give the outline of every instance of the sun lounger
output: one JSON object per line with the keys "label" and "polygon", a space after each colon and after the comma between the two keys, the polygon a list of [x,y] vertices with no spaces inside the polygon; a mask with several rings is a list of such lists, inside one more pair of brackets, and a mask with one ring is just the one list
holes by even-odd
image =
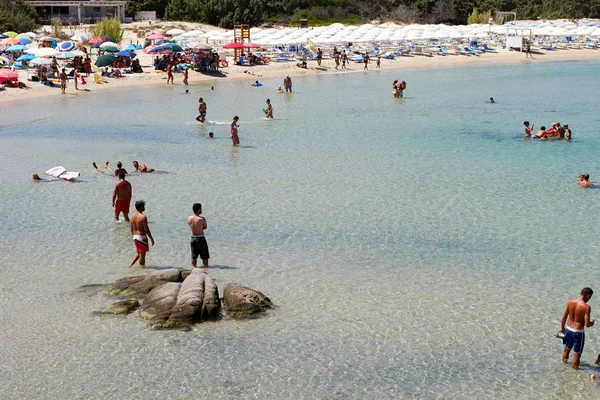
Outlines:
{"label": "sun lounger", "polygon": [[52,168],[44,173],[47,175],[56,178],[61,179],[72,182],[80,176],[80,172],[68,172],[63,166],[60,166]]}
{"label": "sun lounger", "polygon": [[487,44],[483,44],[483,49],[485,49],[485,51],[490,52],[496,52],[496,50],[488,46]]}

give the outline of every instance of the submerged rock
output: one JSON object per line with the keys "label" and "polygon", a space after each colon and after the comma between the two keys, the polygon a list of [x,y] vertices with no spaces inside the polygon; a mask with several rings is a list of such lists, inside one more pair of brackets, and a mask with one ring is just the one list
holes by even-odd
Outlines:
{"label": "submerged rock", "polygon": [[220,301],[217,287],[212,278],[199,269],[194,269],[181,283],[174,281],[168,282],[156,287],[149,292],[142,304],[141,316],[147,319],[157,327],[166,328],[181,328],[197,322],[219,318]]}
{"label": "submerged rock", "polygon": [[99,314],[112,314],[117,315],[124,314],[128,314],[134,310],[139,306],[139,301],[136,299],[127,299],[129,300],[124,300],[116,302],[102,309],[97,312]]}
{"label": "submerged rock", "polygon": [[243,286],[235,286],[226,286],[223,291],[223,297],[224,307],[228,315],[235,317],[246,317],[260,312],[273,306],[271,300],[262,293],[253,289]]}
{"label": "submerged rock", "polygon": [[156,271],[148,275],[124,278],[119,280],[114,283],[107,293],[111,296],[118,297],[144,297],[152,290],[169,282],[182,282],[189,273],[189,271],[174,269],[164,270]]}

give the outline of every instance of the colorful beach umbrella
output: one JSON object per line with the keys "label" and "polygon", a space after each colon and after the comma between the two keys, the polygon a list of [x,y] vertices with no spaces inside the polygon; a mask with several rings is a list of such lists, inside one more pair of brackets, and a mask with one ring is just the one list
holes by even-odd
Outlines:
{"label": "colorful beach umbrella", "polygon": [[224,49],[242,49],[244,48],[244,44],[240,43],[230,43],[223,46]]}
{"label": "colorful beach umbrella", "polygon": [[0,82],[13,81],[18,81],[18,74],[13,71],[9,69],[4,69],[0,70]]}
{"label": "colorful beach umbrella", "polygon": [[9,38],[11,37],[3,39],[0,42],[1,45],[14,45],[19,44],[19,40],[15,38]]}
{"label": "colorful beach umbrella", "polygon": [[99,57],[97,59],[95,63],[96,66],[101,67],[108,66],[113,64],[115,60],[115,56],[107,54]]}
{"label": "colorful beach umbrella", "polygon": [[243,43],[244,48],[257,48],[261,47],[257,44],[248,42],[247,43]]}
{"label": "colorful beach umbrella", "polygon": [[107,36],[101,36],[101,38],[107,42],[115,42],[115,38],[109,35],[105,35]]}
{"label": "colorful beach umbrella", "polygon": [[114,55],[120,57],[134,58],[138,55],[132,51],[127,50],[123,50],[119,52]]}
{"label": "colorful beach umbrella", "polygon": [[24,45],[30,44],[33,42],[30,39],[26,38],[19,38],[18,41],[19,39],[19,44]]}
{"label": "colorful beach umbrella", "polygon": [[0,34],[0,39],[4,39],[9,37],[3,34]]}
{"label": "colorful beach umbrella", "polygon": [[114,47],[119,48],[119,45],[113,42],[106,41],[108,42],[103,42],[100,46],[101,49],[103,49],[107,47]]}
{"label": "colorful beach umbrella", "polygon": [[12,31],[7,31],[9,32],[4,32],[3,35],[13,38],[17,38],[15,37],[18,36],[18,34],[16,32]]}
{"label": "colorful beach umbrella", "polygon": [[32,37],[27,33],[22,33],[18,35],[14,38],[19,39],[21,39],[26,38],[24,39],[29,39]]}
{"label": "colorful beach umbrella", "polygon": [[142,49],[142,46],[140,45],[130,44],[124,49],[122,50],[127,50],[131,51],[140,50]]}
{"label": "colorful beach umbrella", "polygon": [[91,39],[87,42],[90,44],[103,43],[107,41],[105,40],[100,37],[95,37]]}
{"label": "colorful beach umbrella", "polygon": [[77,45],[75,42],[71,41],[67,41],[60,43],[55,49],[61,52],[69,52],[74,50],[77,49]]}
{"label": "colorful beach umbrella", "polygon": [[4,51],[9,52],[23,52],[23,51],[28,49],[27,46],[17,44],[9,47]]}
{"label": "colorful beach umbrella", "polygon": [[164,39],[165,37],[164,35],[160,34],[152,34],[147,37],[147,39],[152,40],[157,40]]}

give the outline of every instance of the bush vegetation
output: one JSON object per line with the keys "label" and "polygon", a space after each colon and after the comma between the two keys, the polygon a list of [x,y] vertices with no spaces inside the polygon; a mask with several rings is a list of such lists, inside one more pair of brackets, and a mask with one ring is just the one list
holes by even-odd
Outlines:
{"label": "bush vegetation", "polygon": [[118,18],[115,17],[111,18],[106,18],[102,20],[95,25],[91,31],[93,37],[112,36],[115,40],[118,44],[121,40],[124,32],[122,28],[121,29],[121,24]]}

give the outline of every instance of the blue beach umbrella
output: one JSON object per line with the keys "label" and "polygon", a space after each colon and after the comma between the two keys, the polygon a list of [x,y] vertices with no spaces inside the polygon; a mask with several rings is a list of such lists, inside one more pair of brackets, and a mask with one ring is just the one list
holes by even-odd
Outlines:
{"label": "blue beach umbrella", "polygon": [[132,51],[127,50],[123,50],[115,54],[115,56],[122,57],[134,58],[138,55]]}
{"label": "blue beach umbrella", "polygon": [[32,43],[32,41],[30,39],[26,38],[19,38],[19,44],[24,45],[26,45]]}
{"label": "blue beach umbrella", "polygon": [[140,45],[130,44],[124,49],[123,50],[133,51],[137,50],[141,50],[142,48],[142,46]]}
{"label": "blue beach umbrella", "polygon": [[0,34],[0,39],[4,39],[9,37],[8,36],[3,34]]}
{"label": "blue beach umbrella", "polygon": [[21,45],[14,45],[12,46],[11,46],[4,51],[9,52],[19,52],[23,51],[27,49],[27,46]]}
{"label": "blue beach umbrella", "polygon": [[37,57],[31,54],[24,54],[17,58],[16,61],[28,61],[32,60],[36,58]]}
{"label": "blue beach umbrella", "polygon": [[75,42],[71,41],[66,41],[59,44],[56,49],[57,50],[61,52],[69,52],[74,50],[77,49],[77,45]]}
{"label": "blue beach umbrella", "polygon": [[113,37],[109,35],[105,36],[101,36],[101,38],[108,42],[115,42],[115,41],[114,37]]}

